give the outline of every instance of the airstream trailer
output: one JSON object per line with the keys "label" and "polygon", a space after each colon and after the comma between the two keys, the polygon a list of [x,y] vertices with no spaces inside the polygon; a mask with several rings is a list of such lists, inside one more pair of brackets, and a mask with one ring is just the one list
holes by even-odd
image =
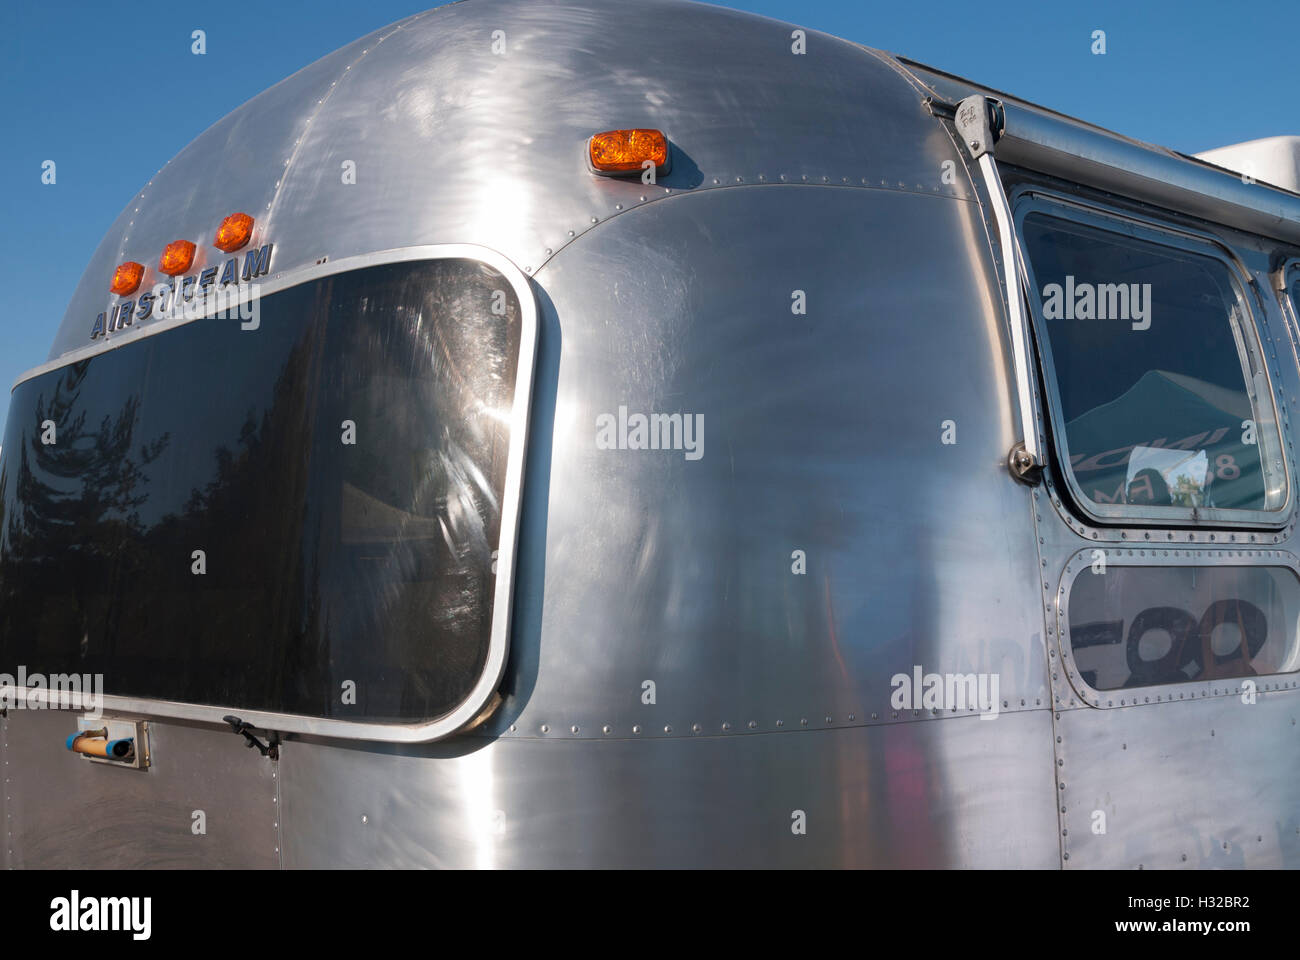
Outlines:
{"label": "airstream trailer", "polygon": [[[0,737],[5,867],[706,867],[1274,867],[1300,864],[1300,557],[1292,413],[1300,387],[1300,139],[1196,158],[1140,143],[908,60],[790,24],[679,0],[468,0],[404,19],[315,62],[221,119],[159,171],[126,206],[90,260],[43,362],[15,384],[0,463]],[[87,845],[77,827],[89,809],[110,813],[116,828]]]}

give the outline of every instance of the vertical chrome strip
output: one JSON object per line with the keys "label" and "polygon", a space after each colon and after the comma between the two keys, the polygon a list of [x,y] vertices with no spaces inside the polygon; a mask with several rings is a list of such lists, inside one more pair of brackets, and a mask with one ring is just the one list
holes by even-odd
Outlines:
{"label": "vertical chrome strip", "polygon": [[1027,342],[1027,316],[1023,294],[1024,263],[1006,195],[992,153],[984,152],[978,160],[999,232],[1006,288],[1006,297],[1010,313],[1013,354],[1020,414],[1023,444],[1034,465],[1041,466],[1043,462],[1039,452],[1037,433],[1037,417],[1028,365]]}
{"label": "vertical chrome strip", "polygon": [[1024,285],[1027,274],[1009,204],[993,155],[993,145],[1002,134],[1004,118],[1001,102],[979,95],[971,95],[956,105],[952,119],[963,144],[980,168],[998,229],[1012,343],[1021,432],[1021,440],[1010,452],[1008,465],[1014,475],[1027,482],[1037,483],[1044,464],[1038,442],[1038,417],[1028,359],[1027,343],[1029,337]]}

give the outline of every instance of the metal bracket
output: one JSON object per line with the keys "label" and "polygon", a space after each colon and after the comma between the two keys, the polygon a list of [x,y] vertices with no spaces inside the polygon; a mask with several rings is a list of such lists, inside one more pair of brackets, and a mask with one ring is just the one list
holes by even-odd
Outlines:
{"label": "metal bracket", "polygon": [[1037,411],[1028,357],[1029,327],[1024,285],[1027,273],[1006,194],[995,163],[993,147],[1002,134],[1005,124],[1005,115],[1000,100],[973,94],[957,104],[954,122],[966,147],[980,168],[998,229],[1009,318],[1022,440],[1013,446],[1008,458],[1009,469],[1016,478],[1030,484],[1039,483],[1044,462],[1038,449]]}
{"label": "metal bracket", "polygon": [[957,104],[954,113],[954,123],[973,159],[977,160],[986,154],[992,154],[994,145],[1001,136],[1005,127],[1005,114],[1001,102],[996,99],[973,94]]}
{"label": "metal bracket", "polygon": [[1043,465],[1038,463],[1027,451],[1023,442],[1017,442],[1012,448],[1008,456],[1008,467],[1012,474],[1018,479],[1030,485],[1037,485],[1042,479]]}
{"label": "metal bracket", "polygon": [[[84,715],[77,719],[78,734],[68,738],[68,748],[78,753],[88,762],[144,771],[150,767],[151,759],[148,722],[141,719]],[[73,746],[73,742],[83,737],[112,742],[130,742],[132,748],[122,757],[103,757],[85,752]]]}
{"label": "metal bracket", "polygon": [[224,722],[230,725],[234,733],[241,735],[245,738],[245,746],[250,749],[256,747],[262,756],[278,762],[280,740],[277,733],[272,731],[268,739],[268,743],[264,744],[253,734],[254,727],[250,723],[243,721],[238,717],[232,715],[223,717]]}

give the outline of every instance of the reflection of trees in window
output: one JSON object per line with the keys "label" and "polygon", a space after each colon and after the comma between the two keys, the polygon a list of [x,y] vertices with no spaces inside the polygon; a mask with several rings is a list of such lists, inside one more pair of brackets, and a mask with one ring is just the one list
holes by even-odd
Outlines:
{"label": "reflection of trees in window", "polygon": [[[316,632],[315,609],[295,606],[305,576],[298,563],[308,480],[312,343],[307,336],[282,359],[263,355],[261,362],[283,363],[266,406],[247,410],[235,438],[202,438],[212,444],[210,480],[192,489],[181,510],[166,514],[140,534],[144,549],[122,568],[128,580],[150,584],[153,589],[132,592],[114,632],[152,638],[142,653],[154,674],[153,685],[163,684],[178,699],[236,704],[278,701],[284,684],[319,689],[319,664],[303,661],[286,677],[284,650],[270,638],[312,636]],[[207,572],[200,578],[191,573],[192,550],[204,550]],[[162,649],[158,637],[185,638],[182,644]]]}
{"label": "reflection of trees in window", "polygon": [[1192,508],[1203,506],[1203,488],[1186,475],[1180,475],[1171,492],[1171,503],[1176,506]]}
{"label": "reflection of trees in window", "polygon": [[[139,507],[147,500],[148,467],[170,443],[166,434],[135,447],[133,439],[141,395],[128,392],[115,415],[104,414],[95,428],[87,427],[93,402],[82,402],[91,361],[83,361],[66,368],[54,383],[52,395],[37,394],[28,428],[21,431],[6,458],[4,469],[5,550],[0,562],[0,583],[7,598],[24,591],[55,593],[60,601],[46,605],[44,623],[12,623],[10,610],[31,610],[31,606],[0,602],[0,633],[34,638],[40,630],[73,637],[84,648],[90,633],[98,633],[105,601],[111,602],[118,559],[141,549]],[[55,424],[56,443],[43,444],[41,424],[48,420]],[[15,410],[22,410],[21,392],[41,389],[35,382],[16,390]],[[13,482],[13,504],[9,503],[9,484]]]}
{"label": "reflection of trees in window", "polygon": [[[5,463],[0,466],[0,640],[6,660],[103,673],[110,693],[325,716],[430,719],[458,704],[482,670],[491,623],[494,582],[491,553],[498,537],[509,429],[495,416],[510,410],[520,327],[518,303],[511,301],[505,319],[487,312],[501,278],[463,261],[376,267],[276,293],[263,302],[265,323],[254,344],[239,328],[199,322],[30,381],[16,392]],[[59,444],[47,448],[31,430],[44,419],[56,420]],[[339,430],[343,419],[356,421],[360,443],[343,446]],[[342,680],[357,684],[356,707],[339,701]],[[192,573],[194,550],[205,551],[206,573]],[[142,446],[131,437],[159,435]]]}

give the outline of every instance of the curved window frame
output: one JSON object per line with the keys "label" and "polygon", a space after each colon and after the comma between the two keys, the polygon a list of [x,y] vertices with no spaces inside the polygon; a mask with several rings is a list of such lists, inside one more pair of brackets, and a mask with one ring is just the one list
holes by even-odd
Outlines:
{"label": "curved window frame", "polygon": [[[233,715],[259,729],[343,739],[398,743],[422,743],[442,739],[462,730],[489,707],[503,678],[508,657],[524,468],[539,328],[538,308],[529,280],[517,266],[495,250],[472,244],[436,244],[392,249],[286,270],[259,284],[259,295],[266,296],[312,281],[364,268],[414,261],[460,259],[480,262],[499,272],[510,284],[520,307],[520,346],[513,403],[488,651],[482,673],[466,698],[449,712],[433,720],[407,723],[355,721],[104,694],[100,707],[112,713],[216,723],[225,726],[224,716]],[[20,375],[13,387],[35,377],[198,320],[180,317],[117,334],[111,339],[73,351]],[[18,687],[13,695],[26,697],[28,703],[58,706],[59,693],[40,688]],[[89,705],[77,694],[74,698],[73,709],[86,709]]]}
{"label": "curved window frame", "polygon": [[1285,550],[1134,549],[1095,544],[1073,553],[1060,578],[1056,607],[1056,627],[1057,645],[1070,687],[1083,702],[1092,707],[1115,709],[1149,703],[1237,695],[1244,691],[1243,681],[1253,680],[1257,691],[1300,688],[1300,624],[1289,660],[1295,665],[1290,671],[1248,677],[1155,684],[1108,690],[1097,689],[1084,682],[1074,657],[1069,624],[1069,606],[1074,583],[1096,560],[1096,552],[1102,552],[1107,570],[1118,567],[1168,567],[1245,566],[1288,569],[1300,580],[1300,558]]}
{"label": "curved window frame", "polygon": [[[1233,255],[1217,238],[1058,194],[1029,185],[1017,191],[1012,201],[1017,235],[1021,238],[1026,283],[1045,402],[1052,429],[1052,445],[1073,506],[1085,521],[1102,526],[1179,527],[1196,529],[1245,528],[1276,530],[1288,526],[1295,511],[1293,468],[1281,431],[1275,377],[1266,360],[1269,343],[1263,338],[1258,320],[1260,307],[1252,307],[1249,292],[1252,288],[1250,278]],[[1164,507],[1157,510],[1138,504],[1098,504],[1085,495],[1070,466],[1070,457],[1051,343],[1043,316],[1033,264],[1023,241],[1025,219],[1034,212],[1089,228],[1217,261],[1228,271],[1239,309],[1247,321],[1235,327],[1234,333],[1246,346],[1267,384],[1268,421],[1256,416],[1261,437],[1267,432],[1269,446],[1260,451],[1282,462],[1278,474],[1284,487],[1281,504],[1274,510]],[[1264,403],[1262,394],[1255,402]]]}

